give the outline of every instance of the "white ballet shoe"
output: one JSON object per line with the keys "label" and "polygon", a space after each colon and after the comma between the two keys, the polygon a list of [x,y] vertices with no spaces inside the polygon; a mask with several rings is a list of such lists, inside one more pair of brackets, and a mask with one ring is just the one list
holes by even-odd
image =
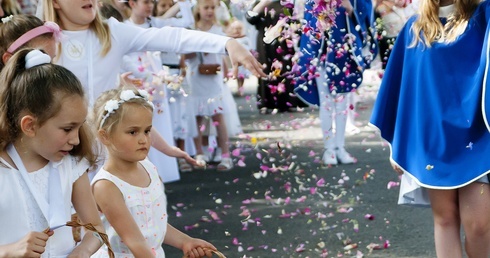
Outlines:
{"label": "white ballet shoe", "polygon": [[338,164],[337,157],[335,151],[330,150],[326,149],[323,154],[322,161],[323,165],[336,165]]}
{"label": "white ballet shoe", "polygon": [[356,159],[349,154],[345,149],[346,148],[337,148],[335,151],[336,158],[339,163],[344,164],[352,164],[357,162],[357,159]]}

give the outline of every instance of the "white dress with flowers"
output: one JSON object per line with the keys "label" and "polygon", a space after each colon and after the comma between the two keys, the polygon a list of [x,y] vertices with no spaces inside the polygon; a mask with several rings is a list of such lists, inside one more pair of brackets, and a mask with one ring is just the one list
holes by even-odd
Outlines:
{"label": "white dress with flowers", "polygon": [[[167,229],[168,218],[167,209],[167,199],[164,190],[164,186],[160,179],[156,167],[148,160],[146,159],[140,162],[149,174],[152,183],[147,187],[140,187],[134,186],[113,175],[102,168],[96,175],[92,182],[92,185],[99,180],[107,180],[112,182],[120,191],[125,201],[125,203],[134,220],[139,227],[143,236],[147,239],[147,242],[154,252],[156,258],[164,258],[165,254],[162,246]],[[111,225],[105,216],[101,213],[101,219],[107,234],[110,243],[116,258],[130,258],[134,257],[127,246]],[[104,244],[92,258],[108,258],[108,253],[107,246]]]}

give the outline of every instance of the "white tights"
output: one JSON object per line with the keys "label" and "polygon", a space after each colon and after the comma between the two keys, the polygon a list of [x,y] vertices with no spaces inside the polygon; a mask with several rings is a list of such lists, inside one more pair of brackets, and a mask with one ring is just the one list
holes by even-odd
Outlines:
{"label": "white tights", "polygon": [[[317,77],[317,86],[319,90],[320,102],[320,108],[319,115],[321,122],[321,126],[323,134],[324,148],[327,150],[333,150],[337,148],[344,148],[345,142],[345,133],[348,110],[348,101],[350,93],[344,93],[332,95],[325,84],[323,76]],[[333,123],[335,120],[335,132],[333,129]]]}

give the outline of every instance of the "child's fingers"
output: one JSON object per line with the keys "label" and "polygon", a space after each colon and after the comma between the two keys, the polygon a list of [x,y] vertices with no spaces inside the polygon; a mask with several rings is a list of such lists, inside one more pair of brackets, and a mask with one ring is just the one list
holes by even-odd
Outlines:
{"label": "child's fingers", "polygon": [[250,61],[250,62],[244,64],[245,67],[257,77],[260,78],[266,77],[267,76],[263,71],[263,66],[254,58],[253,57]]}
{"label": "child's fingers", "polygon": [[201,255],[200,255],[198,250],[195,248],[193,249],[192,249],[187,253],[187,257],[192,258],[198,258],[203,256],[205,254]]}
{"label": "child's fingers", "polygon": [[213,251],[210,249],[205,249],[205,255],[208,257],[212,257],[213,255]]}
{"label": "child's fingers", "polygon": [[232,77],[232,79],[236,79],[238,76],[238,64],[233,64]]}
{"label": "child's fingers", "polygon": [[201,163],[200,165],[198,161],[193,158],[189,156],[186,156],[185,159],[187,162],[188,163],[194,166],[203,166]]}

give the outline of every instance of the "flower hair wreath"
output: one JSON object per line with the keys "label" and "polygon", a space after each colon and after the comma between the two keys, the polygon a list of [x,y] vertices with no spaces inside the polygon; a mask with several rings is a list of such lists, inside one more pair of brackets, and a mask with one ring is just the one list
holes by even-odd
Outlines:
{"label": "flower hair wreath", "polygon": [[153,109],[154,107],[153,103],[149,100],[149,96],[150,96],[148,92],[143,90],[138,90],[139,95],[136,95],[134,91],[132,90],[123,90],[120,95],[119,100],[115,99],[112,99],[107,101],[104,106],[104,111],[106,112],[102,119],[99,127],[101,128],[104,124],[106,120],[109,116],[117,111],[122,104],[132,99],[136,99],[138,98],[146,100],[150,105]]}

